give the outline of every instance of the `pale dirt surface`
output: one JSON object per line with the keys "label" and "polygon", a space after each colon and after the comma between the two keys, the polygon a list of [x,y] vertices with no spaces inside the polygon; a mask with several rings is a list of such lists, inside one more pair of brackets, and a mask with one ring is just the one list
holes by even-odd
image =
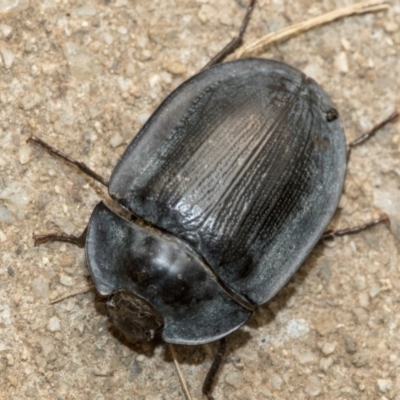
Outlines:
{"label": "pale dirt surface", "polygon": [[[80,1],[0,1],[0,131],[0,399],[141,399],[184,399],[171,358],[163,345],[128,346],[111,333],[101,302],[92,291],[51,306],[48,301],[90,284],[82,250],[66,244],[52,244],[33,248],[32,233],[56,231],[79,234],[84,228],[95,204],[108,195],[99,185],[35,147],[24,144],[33,133],[91,166],[98,173],[108,178],[120,154],[161,100],[177,85],[195,73],[235,33],[245,10],[236,0]],[[352,154],[346,188],[334,225],[338,227],[360,224],[386,211],[392,219],[392,227],[380,226],[364,233],[317,246],[303,267],[273,301],[259,309],[247,325],[229,339],[229,352],[215,390],[215,399],[400,399],[400,245],[400,125],[398,121]],[[400,106],[400,4],[394,0],[391,11],[350,18],[315,30],[257,55],[284,61],[312,75],[331,95],[339,108],[348,139],[352,139]],[[345,0],[303,1],[259,0],[246,38],[248,42],[279,28],[352,2]],[[201,398],[201,383],[210,364],[215,345],[199,347],[176,347],[181,366],[195,400]],[[3,13],[7,5],[20,4],[10,14]]]}

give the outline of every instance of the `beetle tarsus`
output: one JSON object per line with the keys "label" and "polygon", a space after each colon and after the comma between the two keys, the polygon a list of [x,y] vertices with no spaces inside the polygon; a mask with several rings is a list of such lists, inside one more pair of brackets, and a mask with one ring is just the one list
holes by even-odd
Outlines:
{"label": "beetle tarsus", "polygon": [[253,10],[255,5],[256,0],[251,0],[249,5],[247,8],[246,14],[242,22],[239,32],[238,36],[234,38],[216,55],[203,67],[201,71],[221,62],[223,59],[233,52],[242,45],[243,41],[243,36],[245,32],[247,27]]}
{"label": "beetle tarsus", "polygon": [[41,139],[36,136],[32,135],[27,139],[27,143],[34,143],[40,145],[44,149],[50,154],[54,156],[58,157],[67,162],[73,165],[79,169],[79,170],[108,188],[108,181],[98,174],[92,170],[85,164],[74,159],[61,151],[56,149],[45,142]]}
{"label": "beetle tarsus", "polygon": [[81,248],[85,247],[87,227],[82,234],[78,237],[73,235],[61,234],[55,234],[37,235],[33,234],[34,245],[36,246],[41,245],[46,243],[57,242],[64,242],[68,243],[73,244]]}
{"label": "beetle tarsus", "polygon": [[202,391],[205,397],[209,400],[214,400],[214,398],[211,394],[212,388],[219,369],[223,360],[224,355],[226,350],[226,338],[219,339],[220,340],[218,349],[213,362],[208,372],[202,387]]}
{"label": "beetle tarsus", "polygon": [[376,219],[365,224],[349,228],[341,229],[343,230],[329,231],[325,232],[323,236],[322,235],[322,240],[331,240],[337,237],[348,235],[356,234],[362,231],[369,229],[374,226],[381,223],[385,223],[386,225],[390,226],[390,220],[387,214],[383,214],[380,218]]}

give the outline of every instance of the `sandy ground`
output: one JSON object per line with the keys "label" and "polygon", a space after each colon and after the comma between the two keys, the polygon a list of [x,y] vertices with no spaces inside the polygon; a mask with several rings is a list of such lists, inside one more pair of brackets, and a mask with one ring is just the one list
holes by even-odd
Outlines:
{"label": "sandy ground", "polygon": [[[150,0],[85,0],[0,1],[0,132],[0,399],[132,399],[155,400],[184,398],[170,355],[163,344],[127,345],[110,329],[101,300],[91,291],[49,306],[49,301],[90,285],[82,249],[58,243],[33,248],[32,233],[59,231],[78,234],[84,229],[94,205],[108,193],[99,185],[25,141],[33,133],[87,164],[107,178],[121,153],[160,101],[180,83],[192,75],[233,36],[245,12],[241,0]],[[339,228],[366,222],[386,211],[392,220],[391,228],[381,225],[367,232],[318,245],[293,279],[271,302],[258,310],[248,325],[230,337],[228,355],[215,390],[215,399],[400,399],[400,256],[400,122],[387,127],[375,138],[352,153],[345,191],[333,225]],[[400,4],[394,1],[390,11],[354,17],[325,26],[256,55],[286,62],[314,77],[335,100],[350,141],[400,106]],[[246,39],[246,43],[291,23],[352,3],[348,0],[301,1],[259,0]],[[216,345],[197,347],[176,347],[179,360],[194,399],[201,399],[201,385]]]}

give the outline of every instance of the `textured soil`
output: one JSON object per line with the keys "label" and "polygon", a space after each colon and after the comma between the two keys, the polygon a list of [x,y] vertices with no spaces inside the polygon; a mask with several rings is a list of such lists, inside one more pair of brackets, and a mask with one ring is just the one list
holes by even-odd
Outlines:
{"label": "textured soil", "polygon": [[[186,78],[192,76],[235,34],[245,10],[241,0],[156,0],[152,1],[126,0],[60,0],[56,1],[0,0],[0,399],[137,399],[142,400],[185,399],[170,355],[164,344],[128,345],[109,327],[102,300],[92,290],[50,306],[50,301],[91,285],[82,249],[59,243],[33,247],[32,233],[62,232],[81,234],[97,201],[108,198],[105,188],[25,141],[33,133],[93,168],[107,179],[122,152],[161,100]],[[389,227],[382,224],[366,232],[318,245],[290,283],[269,303],[258,309],[247,325],[229,337],[228,354],[214,391],[216,399],[312,399],[400,400],[400,123],[394,123],[351,154],[344,194],[332,226],[338,228],[359,225],[387,212],[393,224]],[[389,11],[352,17],[318,28],[255,55],[289,63],[316,79],[332,97],[340,113],[348,141],[354,139],[400,106],[400,4],[394,1]],[[245,39],[248,43],[270,32],[352,2],[348,0],[301,1],[259,0]],[[201,399],[201,385],[216,348],[214,344],[197,347],[175,346],[180,364],[194,399]]]}

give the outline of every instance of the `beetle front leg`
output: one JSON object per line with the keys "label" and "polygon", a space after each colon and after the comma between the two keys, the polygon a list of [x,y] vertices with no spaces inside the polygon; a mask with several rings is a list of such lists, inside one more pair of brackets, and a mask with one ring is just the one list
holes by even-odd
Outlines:
{"label": "beetle front leg", "polygon": [[56,149],[45,142],[37,136],[31,135],[27,140],[28,143],[32,143],[36,144],[40,146],[50,154],[61,159],[74,166],[78,168],[79,170],[108,188],[108,181],[88,167],[85,163],[76,160],[61,151]]}
{"label": "beetle front leg", "polygon": [[219,339],[220,340],[216,355],[204,381],[202,389],[203,395],[209,400],[214,400],[214,398],[211,394],[212,388],[219,369],[223,360],[224,355],[226,350],[226,338]]}
{"label": "beetle front leg", "polygon": [[374,226],[381,223],[386,223],[384,224],[390,225],[390,221],[389,217],[385,214],[383,216],[368,223],[361,225],[349,228],[341,229],[343,230],[338,230],[326,231],[323,235],[321,239],[322,240],[330,240],[335,238],[336,237],[344,236],[347,235],[356,234],[362,231],[369,229]]}
{"label": "beetle front leg", "polygon": [[78,237],[73,235],[59,234],[33,235],[34,243],[35,246],[40,245],[45,243],[56,242],[64,242],[68,243],[73,244],[81,248],[85,247],[86,238],[87,230],[87,226],[82,234]]}

